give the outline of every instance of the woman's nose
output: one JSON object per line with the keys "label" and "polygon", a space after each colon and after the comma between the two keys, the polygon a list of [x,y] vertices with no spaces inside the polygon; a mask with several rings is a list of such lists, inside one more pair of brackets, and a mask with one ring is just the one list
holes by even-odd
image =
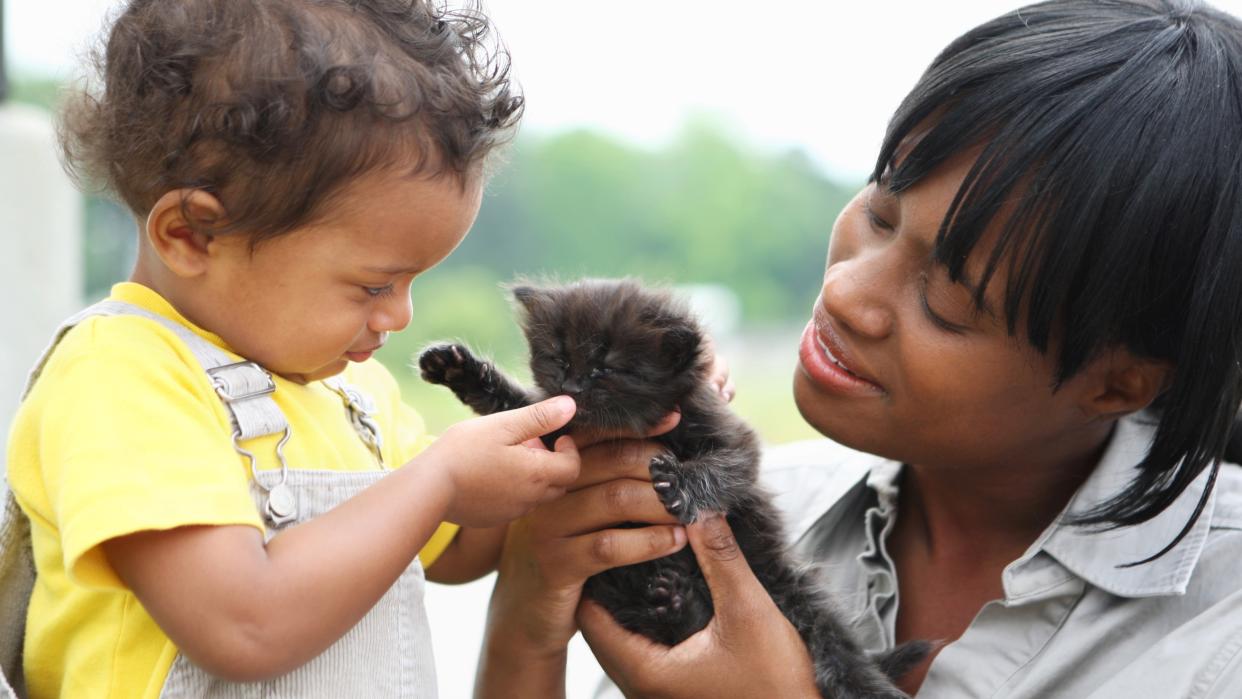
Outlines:
{"label": "woman's nose", "polygon": [[884,274],[884,252],[875,250],[862,253],[853,259],[835,262],[827,268],[821,292],[821,302],[833,319],[857,335],[873,339],[881,339],[891,333],[894,322],[893,302],[898,286]]}

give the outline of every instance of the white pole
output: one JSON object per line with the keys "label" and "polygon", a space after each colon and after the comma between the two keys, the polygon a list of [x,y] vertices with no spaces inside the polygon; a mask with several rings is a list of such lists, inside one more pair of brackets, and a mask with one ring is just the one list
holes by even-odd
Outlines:
{"label": "white pole", "polygon": [[59,322],[81,306],[83,294],[82,233],[82,198],[60,166],[51,116],[41,109],[5,102],[0,103],[0,429],[6,435],[28,372]]}

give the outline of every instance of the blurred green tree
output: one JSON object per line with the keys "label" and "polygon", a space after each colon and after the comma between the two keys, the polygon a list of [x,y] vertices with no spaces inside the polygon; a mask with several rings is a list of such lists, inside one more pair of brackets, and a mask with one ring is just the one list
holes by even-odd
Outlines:
{"label": "blurred green tree", "polygon": [[493,181],[473,233],[445,265],[480,266],[507,280],[515,275],[598,276],[638,275],[651,280],[681,283],[720,283],[739,293],[747,320],[783,320],[802,317],[822,274],[822,261],[832,221],[854,191],[823,176],[799,151],[767,156],[749,152],[708,119],[690,120],[678,137],[665,148],[649,152],[587,130],[518,140],[509,163]]}

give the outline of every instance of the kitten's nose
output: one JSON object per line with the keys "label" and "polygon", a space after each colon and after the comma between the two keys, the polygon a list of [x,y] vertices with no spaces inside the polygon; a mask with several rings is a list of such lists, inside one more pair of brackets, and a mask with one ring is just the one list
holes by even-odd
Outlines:
{"label": "kitten's nose", "polygon": [[577,394],[582,390],[582,386],[576,379],[568,378],[561,383],[561,389],[564,393],[571,394]]}

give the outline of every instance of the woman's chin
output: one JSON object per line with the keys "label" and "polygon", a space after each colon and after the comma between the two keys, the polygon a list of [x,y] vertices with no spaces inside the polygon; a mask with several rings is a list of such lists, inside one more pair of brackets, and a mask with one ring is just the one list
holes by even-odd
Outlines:
{"label": "woman's chin", "polygon": [[792,390],[795,404],[804,421],[815,430],[826,436],[824,420],[828,411],[820,402],[820,397],[816,395],[814,389],[800,367],[794,370]]}
{"label": "woman's chin", "polygon": [[798,367],[794,370],[793,385],[793,395],[795,404],[804,421],[822,435],[842,445],[864,451],[874,451],[865,444],[859,429],[862,425],[860,418],[849,416],[843,406],[835,403],[807,376],[802,368]]}

